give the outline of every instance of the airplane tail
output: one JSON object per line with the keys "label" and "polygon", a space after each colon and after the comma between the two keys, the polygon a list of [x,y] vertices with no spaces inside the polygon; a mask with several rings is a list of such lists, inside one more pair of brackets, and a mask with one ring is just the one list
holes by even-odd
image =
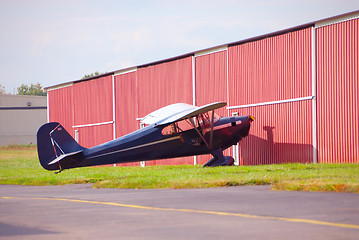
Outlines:
{"label": "airplane tail", "polygon": [[79,165],[79,161],[83,155],[82,151],[85,149],[77,143],[67,131],[63,127],[60,123],[55,122],[51,122],[41,126],[37,133],[37,141],[38,155],[41,166],[47,170],[61,170],[78,166]]}

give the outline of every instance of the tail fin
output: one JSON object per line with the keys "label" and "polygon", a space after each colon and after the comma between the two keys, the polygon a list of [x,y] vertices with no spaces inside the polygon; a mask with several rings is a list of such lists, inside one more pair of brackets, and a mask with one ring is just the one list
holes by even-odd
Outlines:
{"label": "tail fin", "polygon": [[80,156],[85,148],[79,145],[72,137],[63,127],[60,123],[55,122],[51,122],[41,126],[37,133],[38,156],[42,167],[48,170],[60,170],[73,167],[77,165],[76,162],[76,158],[80,158]]}

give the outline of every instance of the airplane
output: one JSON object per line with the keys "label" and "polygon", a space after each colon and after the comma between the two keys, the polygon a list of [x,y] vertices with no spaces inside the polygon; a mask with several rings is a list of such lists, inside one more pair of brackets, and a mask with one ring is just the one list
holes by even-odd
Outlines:
{"label": "airplane", "polygon": [[38,154],[40,163],[44,169],[54,171],[60,172],[66,169],[91,166],[143,161],[172,158],[208,154],[212,154],[213,158],[203,165],[209,167],[234,165],[232,156],[224,156],[222,151],[236,144],[243,138],[248,136],[251,123],[254,119],[254,116],[218,117],[213,110],[226,106],[226,102],[216,102],[199,107],[183,103],[178,103],[166,106],[149,114],[140,120],[147,126],[138,130],[116,139],[90,148],[80,146],[59,122],[49,122],[40,127],[37,133]]}

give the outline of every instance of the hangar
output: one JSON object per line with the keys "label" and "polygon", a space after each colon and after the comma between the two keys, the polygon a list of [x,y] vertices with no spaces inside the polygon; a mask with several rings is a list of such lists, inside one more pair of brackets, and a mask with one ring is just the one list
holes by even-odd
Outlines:
{"label": "hangar", "polygon": [[36,133],[40,126],[47,122],[46,116],[47,110],[46,101],[47,103],[46,96],[23,95],[0,94],[0,145],[29,144],[37,144]]}
{"label": "hangar", "polygon": [[[170,104],[181,102],[199,106],[218,101],[226,101],[228,105],[217,113],[223,116],[251,114],[256,117],[248,137],[226,153],[234,157],[239,165],[269,164],[290,162],[311,163],[359,163],[359,72],[359,10],[338,16],[305,24],[276,32],[210,48],[146,64],[118,70],[101,75],[48,87],[48,121],[59,121],[82,146],[89,147],[120,137],[141,127],[139,120],[150,112]],[[204,164],[211,156],[197,156],[177,159],[152,161],[146,162],[147,165]],[[131,163],[126,165],[138,165],[141,163]]]}

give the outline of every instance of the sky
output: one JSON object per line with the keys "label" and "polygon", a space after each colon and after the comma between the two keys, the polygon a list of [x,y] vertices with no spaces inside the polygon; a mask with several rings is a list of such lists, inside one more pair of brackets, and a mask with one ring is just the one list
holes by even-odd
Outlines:
{"label": "sky", "polygon": [[104,73],[165,59],[196,51],[261,35],[353,11],[359,10],[359,0],[262,0],[258,1],[226,0],[126,0],[0,0],[0,83],[7,93],[16,93],[16,88],[23,84],[40,83],[43,87],[47,87],[80,79],[86,74],[97,72]]}

